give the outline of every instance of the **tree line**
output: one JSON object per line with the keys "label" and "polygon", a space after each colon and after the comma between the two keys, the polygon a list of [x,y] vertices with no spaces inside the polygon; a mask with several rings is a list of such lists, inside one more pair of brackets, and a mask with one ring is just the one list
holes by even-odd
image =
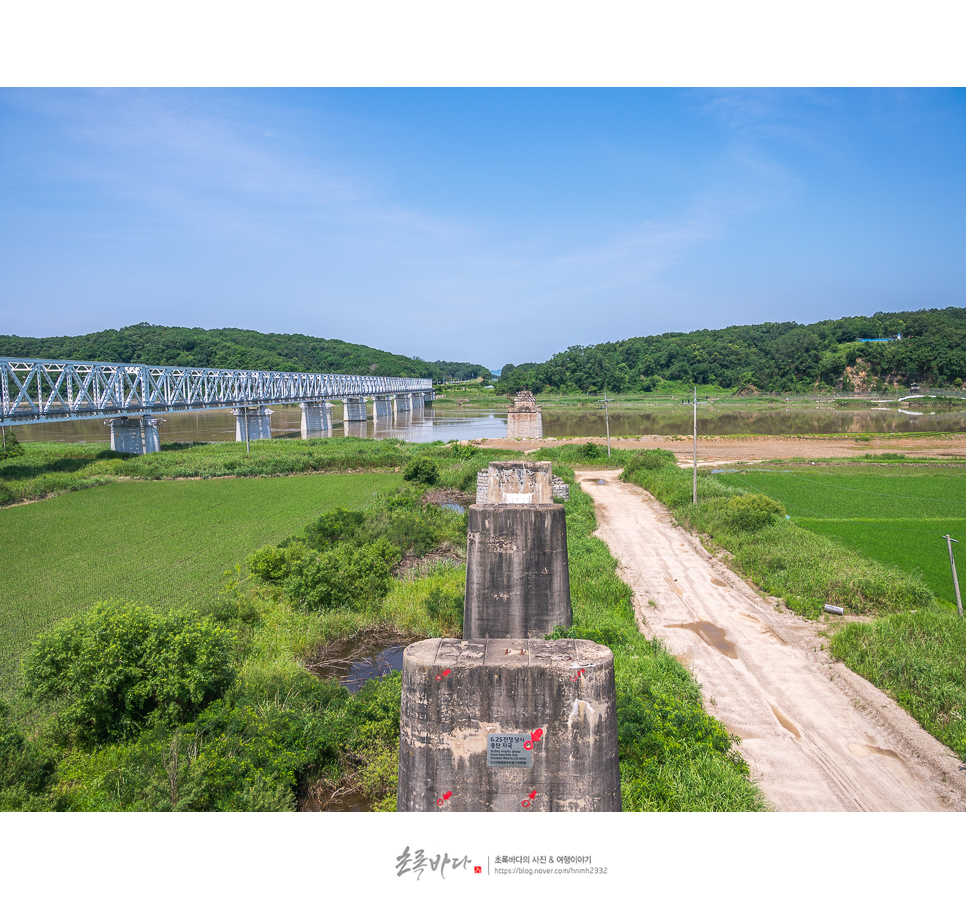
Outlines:
{"label": "tree line", "polygon": [[504,366],[496,388],[500,393],[528,389],[534,392],[651,392],[673,385],[714,385],[733,390],[754,389],[773,392],[806,392],[822,386],[850,390],[861,380],[869,388],[898,385],[962,386],[966,376],[966,308],[945,308],[851,317],[803,325],[793,322],[733,326],[722,329],[647,336],[589,346],[574,346],[544,362]]}
{"label": "tree line", "polygon": [[493,375],[481,364],[450,361],[430,361],[398,355],[361,345],[298,334],[274,334],[231,328],[207,330],[199,328],[172,327],[140,323],[118,329],[110,329],[84,335],[35,338],[0,334],[0,354],[15,357],[113,362],[154,365],[350,374],[443,379],[452,377],[463,379],[481,376],[488,380]]}

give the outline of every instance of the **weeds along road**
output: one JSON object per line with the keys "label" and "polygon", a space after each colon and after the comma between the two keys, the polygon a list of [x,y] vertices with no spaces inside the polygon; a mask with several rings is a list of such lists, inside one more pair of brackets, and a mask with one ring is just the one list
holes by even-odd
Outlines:
{"label": "weeds along road", "polygon": [[595,501],[601,537],[621,564],[623,577],[633,589],[638,622],[648,635],[659,637],[701,684],[707,710],[741,739],[740,750],[762,791],[777,811],[966,811],[966,765],[881,692],[823,651],[822,625],[804,620],[760,595],[674,522],[665,508],[640,487],[618,481],[619,471],[578,472],[578,480]]}

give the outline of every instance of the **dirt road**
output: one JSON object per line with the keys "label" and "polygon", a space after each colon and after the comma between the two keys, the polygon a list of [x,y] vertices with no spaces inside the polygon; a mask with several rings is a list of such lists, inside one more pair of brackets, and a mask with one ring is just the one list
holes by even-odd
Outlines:
{"label": "dirt road", "polygon": [[708,711],[742,739],[740,749],[762,791],[778,811],[966,811],[966,766],[881,692],[823,652],[822,625],[808,622],[761,596],[673,522],[665,508],[640,488],[618,481],[618,471],[578,473],[578,480],[596,502],[600,536],[623,565],[623,577],[633,587],[635,607],[645,633],[662,638],[671,652],[689,668],[701,684]]}

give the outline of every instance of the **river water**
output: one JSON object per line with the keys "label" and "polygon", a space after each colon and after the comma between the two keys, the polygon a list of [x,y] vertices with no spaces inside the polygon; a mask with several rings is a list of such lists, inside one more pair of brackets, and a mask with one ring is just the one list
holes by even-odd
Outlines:
{"label": "river water", "polygon": [[[881,408],[863,409],[838,408],[828,403],[812,406],[799,403],[784,407],[738,409],[698,403],[698,430],[700,435],[775,435],[905,433],[940,431],[966,432],[966,411],[911,411],[893,403]],[[506,437],[507,411],[434,407],[407,413],[389,421],[343,422],[341,403],[332,406],[333,426],[330,437],[397,438],[416,443]],[[692,434],[692,407],[685,403],[653,409],[616,410],[609,412],[611,436],[616,438],[646,435],[677,436]],[[236,421],[229,409],[162,414],[161,442],[234,441]],[[102,419],[17,426],[12,429],[21,441],[109,442],[109,428]],[[549,437],[602,437],[606,434],[603,411],[543,408],[544,436]],[[301,411],[298,407],[275,407],[272,419],[273,437],[300,437]]]}

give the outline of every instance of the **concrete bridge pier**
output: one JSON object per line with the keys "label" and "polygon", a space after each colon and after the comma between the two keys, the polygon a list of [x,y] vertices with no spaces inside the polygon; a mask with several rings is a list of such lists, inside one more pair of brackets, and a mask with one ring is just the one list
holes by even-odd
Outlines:
{"label": "concrete bridge pier", "polygon": [[365,422],[367,418],[366,409],[366,401],[365,397],[346,397],[344,400],[344,422]]}
{"label": "concrete bridge pier", "polygon": [[274,411],[266,407],[244,407],[231,410],[236,417],[236,441],[241,442],[253,440],[271,439],[271,417]]}
{"label": "concrete bridge pier", "polygon": [[326,436],[331,433],[331,410],[328,401],[324,400],[320,402],[301,402],[300,406],[302,410],[301,423],[301,434],[303,439]]}
{"label": "concrete bridge pier", "polygon": [[403,659],[397,811],[404,812],[620,812],[621,808],[613,653],[607,647],[587,640],[499,639],[429,639],[407,646]]}
{"label": "concrete bridge pier", "polygon": [[392,396],[375,396],[373,399],[373,417],[374,421],[379,421],[389,419],[393,417]]}
{"label": "concrete bridge pier", "polygon": [[412,402],[409,394],[402,395],[396,395],[394,399],[394,409],[396,414],[404,412],[410,412],[412,408]]}
{"label": "concrete bridge pier", "polygon": [[479,490],[485,498],[468,509],[467,560],[463,639],[538,638],[551,633],[557,625],[568,629],[572,624],[565,512],[563,506],[553,502],[552,464],[547,461],[505,461],[489,463],[485,488]]}
{"label": "concrete bridge pier", "polygon": [[110,437],[111,450],[125,453],[142,454],[160,451],[159,426],[162,420],[149,415],[142,416],[121,417],[110,419],[104,423],[110,425],[111,432]]}
{"label": "concrete bridge pier", "polygon": [[435,400],[435,392],[429,391],[421,394],[421,398],[424,406],[431,406],[433,401]]}

